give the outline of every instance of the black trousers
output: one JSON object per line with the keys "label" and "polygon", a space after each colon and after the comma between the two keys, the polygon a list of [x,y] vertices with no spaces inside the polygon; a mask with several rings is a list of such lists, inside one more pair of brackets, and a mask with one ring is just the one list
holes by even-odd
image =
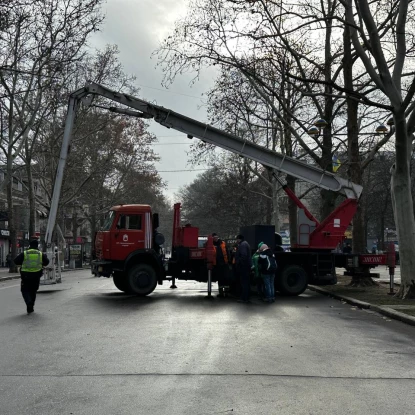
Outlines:
{"label": "black trousers", "polygon": [[241,287],[241,300],[245,301],[249,301],[250,295],[250,270],[249,268],[245,266],[246,267],[239,267],[237,268],[237,272],[239,279]]}
{"label": "black trousers", "polygon": [[21,275],[21,292],[25,302],[28,307],[33,307],[35,303],[36,299],[36,294],[39,288],[41,274],[37,273],[26,273]]}
{"label": "black trousers", "polygon": [[224,286],[229,285],[229,277],[228,279],[229,268],[227,264],[223,264],[219,265],[216,265],[213,269],[212,275],[214,281],[215,279],[218,283],[219,287],[223,287]]}

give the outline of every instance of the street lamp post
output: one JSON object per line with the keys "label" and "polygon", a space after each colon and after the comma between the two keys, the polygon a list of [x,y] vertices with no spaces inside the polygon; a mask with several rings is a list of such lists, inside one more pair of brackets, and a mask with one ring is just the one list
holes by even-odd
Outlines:
{"label": "street lamp post", "polygon": [[[325,128],[328,124],[324,119],[318,119],[314,124],[314,125],[309,128],[307,132],[310,136],[314,137],[318,137],[321,133],[321,130]],[[380,124],[376,129],[374,133],[373,132],[369,133],[359,133],[359,136],[363,135],[386,134],[388,131],[388,129],[384,124]],[[394,125],[394,121],[392,117],[387,121],[387,125],[391,127],[392,126]],[[333,134],[333,136],[348,136],[348,133],[335,133],[337,134]]]}

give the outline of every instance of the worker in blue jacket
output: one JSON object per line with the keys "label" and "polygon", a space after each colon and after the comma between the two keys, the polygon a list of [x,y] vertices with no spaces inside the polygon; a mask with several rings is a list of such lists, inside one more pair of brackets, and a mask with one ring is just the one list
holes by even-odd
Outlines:
{"label": "worker in blue jacket", "polygon": [[272,251],[266,244],[262,244],[259,250],[258,267],[260,271],[264,284],[264,300],[269,303],[275,302],[275,290],[274,286],[275,274],[277,269],[277,265],[276,260]]}
{"label": "worker in blue jacket", "polygon": [[259,259],[259,251],[262,245],[264,245],[264,242],[260,242],[258,245],[258,250],[253,254],[252,259],[252,266],[251,268],[254,274],[254,282],[256,283],[258,296],[262,299],[264,298],[264,285],[263,281],[259,267],[258,261]]}

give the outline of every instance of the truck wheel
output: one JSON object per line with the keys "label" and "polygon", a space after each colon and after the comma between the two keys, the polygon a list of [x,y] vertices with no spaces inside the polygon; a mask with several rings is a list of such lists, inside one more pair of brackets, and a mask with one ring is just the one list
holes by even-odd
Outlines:
{"label": "truck wheel", "polygon": [[132,266],[128,272],[128,284],[131,291],[135,294],[139,296],[145,296],[153,292],[156,287],[157,283],[157,276],[155,271],[150,265],[144,264],[138,264],[133,266]]}
{"label": "truck wheel", "polygon": [[127,276],[122,272],[114,272],[113,275],[113,282],[117,289],[126,293],[131,293],[131,290],[129,286]]}
{"label": "truck wheel", "polygon": [[307,274],[305,270],[300,266],[295,265],[291,265],[283,269],[279,282],[279,286],[281,290],[282,294],[290,296],[297,296],[303,293],[307,287],[308,281]]}

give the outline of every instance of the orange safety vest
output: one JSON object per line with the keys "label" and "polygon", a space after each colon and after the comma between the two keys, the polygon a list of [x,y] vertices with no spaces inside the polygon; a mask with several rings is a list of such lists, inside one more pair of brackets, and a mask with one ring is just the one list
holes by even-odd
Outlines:
{"label": "orange safety vest", "polygon": [[[222,241],[220,245],[222,251],[225,264],[228,264],[228,257],[226,247],[226,245],[224,241]],[[214,244],[215,253],[216,255],[216,248],[217,248]]]}

